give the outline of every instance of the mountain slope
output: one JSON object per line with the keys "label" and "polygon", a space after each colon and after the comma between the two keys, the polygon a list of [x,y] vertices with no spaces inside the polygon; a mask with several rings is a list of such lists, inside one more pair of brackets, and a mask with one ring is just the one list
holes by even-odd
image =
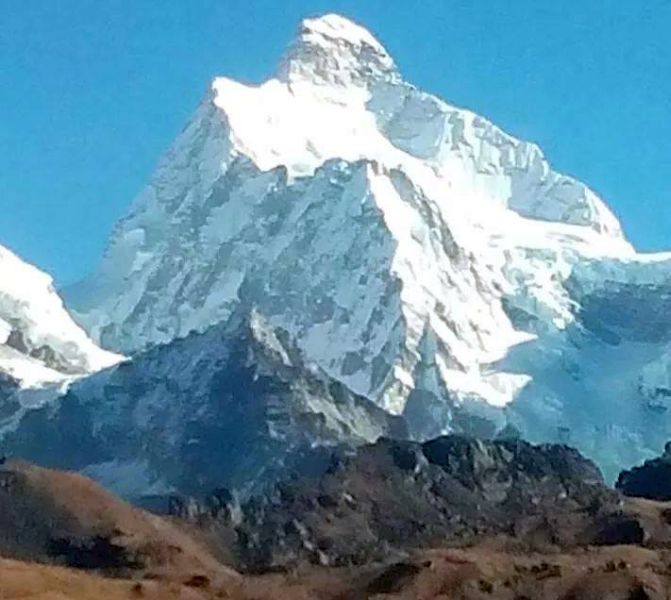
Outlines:
{"label": "mountain slope", "polygon": [[56,401],[25,414],[2,442],[8,451],[47,466],[79,470],[124,497],[136,500],[144,496],[169,494],[175,492],[200,495],[223,485],[245,493],[260,490],[289,470],[321,470],[330,455],[328,450],[320,452],[313,447],[351,446],[376,440],[380,436],[406,437],[403,419],[389,415],[368,399],[357,396],[315,367],[304,363],[284,332],[268,325],[257,313],[235,315],[228,323],[148,351],[127,362],[72,384],[67,393]]}
{"label": "mountain slope", "polygon": [[[623,497],[605,486],[595,466],[569,447],[556,445],[533,446],[521,441],[485,441],[449,435],[423,444],[386,439],[346,456],[336,453],[328,471],[316,477],[290,477],[268,494],[240,505],[216,502],[169,520],[132,508],[80,475],[49,470],[13,460],[0,467],[0,594],[3,600],[86,599],[241,599],[445,598],[518,600],[522,598],[574,599],[601,598],[621,600],[666,598],[669,585],[669,504]],[[227,564],[233,564],[243,572],[235,573]]]}
{"label": "mountain slope", "polygon": [[0,394],[8,396],[13,389],[19,388],[36,390],[31,396],[35,400],[39,395],[39,390],[48,387],[59,387],[75,378],[115,364],[122,357],[100,349],[71,318],[53,287],[52,281],[49,276],[23,261],[7,249],[0,246],[0,383]]}
{"label": "mountain slope", "polygon": [[165,156],[126,218],[118,224],[101,265],[91,277],[67,292],[78,318],[104,346],[129,353],[206,329],[229,318],[242,305],[253,305],[273,325],[286,330],[307,361],[392,414],[404,416],[416,438],[457,430],[491,436],[508,425],[533,441],[558,440],[576,444],[613,476],[620,467],[656,453],[671,431],[669,418],[671,338],[671,255],[637,255],[610,209],[586,185],[552,170],[537,145],[514,139],[480,116],[448,104],[405,83],[388,53],[366,30],[335,14],[304,21],[273,78],[259,85],[244,85],[222,77],[214,80],[206,98]]}
{"label": "mountain slope", "polygon": [[46,563],[66,565],[82,569],[95,570],[108,576],[116,576],[138,574],[168,577],[173,573],[199,573],[223,576],[234,581],[234,574],[223,566],[204,548],[173,524],[124,503],[86,478],[76,474],[49,470],[20,461],[9,461],[0,467],[0,513],[0,551],[3,557]]}

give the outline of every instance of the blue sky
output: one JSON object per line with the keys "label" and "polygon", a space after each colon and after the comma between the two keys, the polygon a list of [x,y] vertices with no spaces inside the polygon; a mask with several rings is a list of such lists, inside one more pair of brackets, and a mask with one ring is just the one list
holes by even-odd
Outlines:
{"label": "blue sky", "polygon": [[54,275],[59,284],[70,283],[94,268],[111,228],[146,181],[156,161],[198,103],[213,75],[223,74],[247,81],[258,81],[270,74],[301,17],[337,11],[371,28],[395,58],[406,78],[423,88],[484,115],[514,135],[538,142],[555,167],[585,181],[607,200],[620,217],[629,236],[640,249],[671,249],[671,0],[622,1],[588,0],[369,1],[153,0],[33,0],[29,2],[3,2],[0,23],[0,242]]}

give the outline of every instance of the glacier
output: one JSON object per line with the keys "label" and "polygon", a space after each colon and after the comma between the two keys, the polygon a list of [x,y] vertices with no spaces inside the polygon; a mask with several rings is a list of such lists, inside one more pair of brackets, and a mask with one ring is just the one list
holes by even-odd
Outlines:
{"label": "glacier", "polygon": [[657,454],[671,434],[671,254],[640,254],[631,246],[613,212],[587,185],[552,169],[538,145],[515,139],[484,118],[420,90],[404,80],[391,56],[369,31],[343,17],[331,14],[304,20],[272,78],[256,86],[217,77],[202,102],[167,152],[126,216],[117,224],[99,267],[86,280],[64,291],[74,316],[97,342],[115,352],[134,354],[206,331],[244,309],[257,311],[273,326],[287,333],[305,361],[391,415],[403,417],[413,437],[422,438],[456,430],[483,435],[520,435],[532,441],[563,441],[579,447],[612,477],[620,468]]}

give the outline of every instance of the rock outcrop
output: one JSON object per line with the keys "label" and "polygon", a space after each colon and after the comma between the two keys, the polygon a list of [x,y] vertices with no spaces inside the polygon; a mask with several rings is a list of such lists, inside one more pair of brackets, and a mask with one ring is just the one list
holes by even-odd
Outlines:
{"label": "rock outcrop", "polygon": [[485,537],[501,535],[514,537],[522,543],[566,547],[598,541],[595,536],[602,530],[600,520],[608,514],[621,523],[620,496],[606,487],[597,468],[573,449],[559,445],[534,446],[522,441],[484,441],[458,436],[445,436],[422,444],[384,439],[349,456],[335,456],[327,473],[317,478],[295,478],[281,482],[273,494],[251,501],[242,508],[242,521],[237,530],[242,565],[253,568],[287,566],[302,562],[330,565],[361,564],[396,556],[415,548],[447,543],[470,544]]}
{"label": "rock outcrop", "polygon": [[655,500],[667,501],[671,500],[671,441],[665,445],[663,456],[647,461],[642,465],[621,472],[616,483],[616,488],[627,496],[640,497]]}

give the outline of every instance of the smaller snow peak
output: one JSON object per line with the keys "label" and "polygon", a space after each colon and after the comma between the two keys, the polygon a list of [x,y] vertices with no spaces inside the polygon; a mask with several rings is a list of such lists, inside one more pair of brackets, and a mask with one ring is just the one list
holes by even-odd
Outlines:
{"label": "smaller snow peak", "polygon": [[55,290],[50,276],[25,262],[6,248],[0,246],[0,380],[8,376],[22,387],[37,387],[63,382],[79,376],[111,366],[119,362],[123,357],[105,351],[95,345],[71,318]]}
{"label": "smaller snow peak", "polygon": [[283,58],[278,75],[278,79],[292,83],[304,81],[321,85],[352,86],[365,86],[373,81],[399,79],[393,59],[369,31],[346,18],[336,14],[328,14],[321,17],[303,20],[299,28],[298,34]]}

